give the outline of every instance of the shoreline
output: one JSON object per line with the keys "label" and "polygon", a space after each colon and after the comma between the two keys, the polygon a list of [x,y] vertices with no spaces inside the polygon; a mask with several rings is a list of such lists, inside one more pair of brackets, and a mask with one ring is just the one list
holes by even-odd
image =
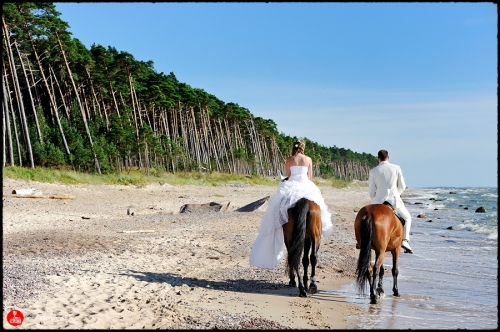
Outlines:
{"label": "shoreline", "polygon": [[[322,239],[317,267],[318,293],[299,299],[297,288],[289,288],[283,261],[273,271],[251,267],[247,260],[267,203],[252,212],[235,212],[239,208],[274,193],[277,187],[232,185],[214,187],[194,186],[149,185],[145,187],[106,185],[71,185],[21,181],[3,178],[3,236],[4,318],[11,309],[20,310],[26,318],[20,328],[45,329],[143,328],[196,329],[347,329],[355,323],[344,318],[362,309],[327,291],[338,290],[343,284],[354,281],[355,265],[357,254],[352,223],[357,210],[368,203],[367,187],[356,187],[340,189],[319,186],[332,215],[334,234]],[[190,203],[224,202],[230,202],[227,212],[179,213],[180,206]],[[11,197],[12,190],[36,188],[46,195],[67,196],[71,199],[29,198]],[[16,328],[4,321],[4,328]]]}

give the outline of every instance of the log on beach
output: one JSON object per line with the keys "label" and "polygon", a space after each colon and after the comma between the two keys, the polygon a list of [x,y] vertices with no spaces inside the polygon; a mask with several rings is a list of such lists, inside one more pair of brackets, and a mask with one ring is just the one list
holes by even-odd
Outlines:
{"label": "log on beach", "polygon": [[55,199],[75,199],[75,196],[59,195],[39,195],[13,194],[3,194],[3,197],[20,198],[36,198]]}
{"label": "log on beach", "polygon": [[34,188],[30,188],[28,189],[16,189],[12,191],[12,194],[21,195],[38,195],[38,196],[42,195],[42,191],[39,190]]}
{"label": "log on beach", "polygon": [[3,197],[29,198],[39,198],[60,199],[72,199],[76,198],[74,196],[56,195],[43,195],[41,190],[34,188],[30,188],[28,189],[15,189],[13,190],[11,195],[7,194],[3,194]]}
{"label": "log on beach", "polygon": [[223,212],[227,210],[230,204],[229,200],[221,203],[213,202],[208,203],[204,204],[184,204],[180,209],[180,213],[204,212]]}

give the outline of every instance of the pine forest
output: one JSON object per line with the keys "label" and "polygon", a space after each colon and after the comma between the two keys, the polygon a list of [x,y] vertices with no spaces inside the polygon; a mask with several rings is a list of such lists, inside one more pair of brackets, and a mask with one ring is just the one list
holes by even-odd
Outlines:
{"label": "pine forest", "polygon": [[[166,74],[155,71],[152,61],[139,61],[125,51],[118,51],[112,46],[93,45],[88,49],[68,31],[69,24],[61,20],[53,2],[14,2],[2,4],[2,66],[3,166],[56,168],[102,174],[139,168],[145,171],[178,172],[215,172],[263,176],[275,176],[278,170],[284,171],[285,157],[289,155],[293,141],[298,138],[279,133],[274,120],[253,116],[249,110],[235,103],[222,101],[203,90],[178,81],[173,72]],[[343,148],[322,146],[305,138],[308,155],[313,159],[314,176],[347,180],[367,180],[369,169],[377,165],[377,157],[366,153],[358,153]]]}

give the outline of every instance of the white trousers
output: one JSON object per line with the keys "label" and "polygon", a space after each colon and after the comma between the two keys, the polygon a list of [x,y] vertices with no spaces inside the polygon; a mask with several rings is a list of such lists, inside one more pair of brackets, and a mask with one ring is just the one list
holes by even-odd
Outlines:
{"label": "white trousers", "polygon": [[409,241],[410,239],[411,218],[411,216],[410,214],[404,205],[399,207],[398,206],[397,212],[404,220],[405,218],[404,232],[404,236],[403,238]]}

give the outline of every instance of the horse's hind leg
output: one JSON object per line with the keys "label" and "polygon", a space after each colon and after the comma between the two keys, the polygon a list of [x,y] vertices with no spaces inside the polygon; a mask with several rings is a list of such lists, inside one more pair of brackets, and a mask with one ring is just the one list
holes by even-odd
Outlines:
{"label": "horse's hind leg", "polygon": [[307,297],[307,293],[306,293],[304,285],[301,278],[300,277],[300,269],[298,265],[296,270],[298,282],[299,294],[300,297]]}
{"label": "horse's hind leg", "polygon": [[289,271],[289,287],[297,287],[297,285],[295,279],[295,272],[293,267],[290,267],[288,273]]}
{"label": "horse's hind leg", "polygon": [[303,282],[305,291],[307,292],[309,291],[308,280],[309,280],[308,275],[309,261],[310,263],[309,256],[309,252],[311,245],[311,238],[306,238],[304,244],[304,248],[302,260],[303,268],[304,269],[303,274]]}
{"label": "horse's hind leg", "polygon": [[378,297],[374,290],[377,279],[378,270],[376,265],[374,264],[373,268],[372,277],[370,281],[370,294],[371,304],[377,304],[378,302]]}
{"label": "horse's hind leg", "polygon": [[297,287],[297,285],[295,279],[295,272],[293,268],[290,268],[289,271],[289,287]]}
{"label": "horse's hind leg", "polygon": [[393,277],[393,295],[397,297],[399,297],[400,296],[397,285],[398,269],[398,260],[399,252],[396,252],[396,249],[393,253],[392,251],[393,261],[392,275]]}
{"label": "horse's hind leg", "polygon": [[309,293],[314,294],[317,292],[316,276],[315,271],[316,266],[317,262],[317,253],[319,245],[315,242],[317,241],[312,240],[311,247],[311,253],[310,257],[311,265],[311,280],[309,289]]}
{"label": "horse's hind leg", "polygon": [[366,274],[366,280],[367,278],[370,288],[370,294],[371,292],[371,291],[373,283],[373,266],[369,260],[368,264],[367,269],[365,276]]}
{"label": "horse's hind leg", "polygon": [[378,304],[379,294],[378,287],[376,291],[375,290],[375,285],[381,285],[379,281],[377,281],[377,277],[379,277],[379,273],[384,273],[382,272],[381,271],[382,264],[384,257],[384,252],[380,253],[376,252],[376,256],[375,261],[373,266],[372,279],[370,282],[370,292],[371,304]]}
{"label": "horse's hind leg", "polygon": [[377,287],[376,292],[378,296],[384,296],[383,283],[384,269],[383,264],[381,264],[380,269],[379,275],[379,279]]}
{"label": "horse's hind leg", "polygon": [[[290,266],[288,271],[289,275],[289,287],[296,287],[295,277],[294,273],[295,273],[294,269],[291,267]],[[285,236],[287,235],[285,235],[284,240],[287,251],[288,252],[289,252],[290,246],[290,239]],[[286,232],[285,231],[285,227],[284,230],[285,234]],[[286,223],[285,225],[287,225]],[[290,221],[289,222],[290,224]]]}

